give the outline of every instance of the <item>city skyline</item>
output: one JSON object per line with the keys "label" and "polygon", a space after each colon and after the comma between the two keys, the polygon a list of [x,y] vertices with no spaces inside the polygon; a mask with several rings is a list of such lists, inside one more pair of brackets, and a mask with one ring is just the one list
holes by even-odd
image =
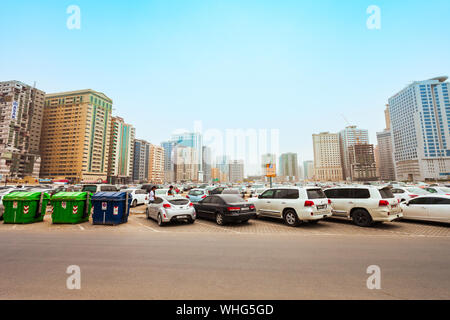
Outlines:
{"label": "city skyline", "polygon": [[[0,66],[3,81],[15,79],[31,85],[36,81],[39,89],[49,93],[90,88],[104,93],[115,101],[116,115],[135,125],[137,136],[158,145],[179,128],[192,129],[195,120],[202,119],[206,129],[215,128],[222,130],[230,128],[280,129],[280,153],[297,152],[300,162],[313,159],[311,134],[324,131],[337,132],[349,123],[369,130],[369,143],[376,144],[376,132],[383,128],[382,110],[392,92],[412,82],[450,73],[450,63],[446,57],[449,47],[448,42],[442,41],[446,34],[444,13],[450,10],[449,1],[433,1],[433,5],[419,1],[411,1],[407,4],[377,1],[382,13],[382,27],[378,31],[366,28],[368,3],[348,4],[327,1],[320,4],[264,1],[243,4],[237,1],[217,2],[196,1],[188,4],[178,1],[169,4],[158,1],[137,1],[131,6],[116,3],[77,1],[81,11],[81,30],[69,30],[66,26],[66,4],[50,1],[44,4],[16,1],[4,3],[4,12],[22,12],[21,16],[5,15],[0,20],[0,30],[8,30],[14,24],[14,32],[3,32],[3,39],[12,49],[0,51]],[[164,119],[170,109],[180,115],[169,122],[155,121],[154,117]],[[51,49],[55,42],[70,50],[63,51]],[[227,110],[227,115],[218,117],[218,110]],[[415,39],[427,39],[427,47]],[[39,67],[46,64],[45,77]],[[257,120],[254,126],[249,119]],[[32,16],[36,10],[40,16]]]}

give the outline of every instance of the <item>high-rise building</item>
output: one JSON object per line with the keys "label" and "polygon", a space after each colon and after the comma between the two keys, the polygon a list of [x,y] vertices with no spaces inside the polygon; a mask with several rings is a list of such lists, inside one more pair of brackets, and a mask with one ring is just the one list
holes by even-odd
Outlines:
{"label": "high-rise building", "polygon": [[339,139],[339,135],[334,133],[325,132],[318,134],[313,134],[314,162],[314,179],[321,181],[341,181],[343,177],[341,162],[341,156]]}
{"label": "high-rise building", "polygon": [[110,144],[108,162],[108,176],[109,182],[114,184],[121,183],[127,183],[131,182],[133,173],[134,147],[135,133],[135,129],[132,125],[125,123],[123,118],[119,117],[112,117],[111,122]]}
{"label": "high-rise building", "polygon": [[378,153],[379,159],[378,164],[379,176],[381,180],[386,181],[395,181],[396,177],[394,161],[393,157],[392,136],[390,130],[385,130],[382,132],[377,132],[378,149]]}
{"label": "high-rise building", "polygon": [[313,180],[314,178],[314,161],[309,160],[303,162],[303,169],[304,179],[307,180]]}
{"label": "high-rise building", "polygon": [[242,160],[233,160],[229,162],[229,180],[232,182],[243,182],[244,178],[244,161]]}
{"label": "high-rise building", "polygon": [[343,172],[343,178],[346,180],[353,180],[351,173],[350,161],[349,154],[349,147],[358,144],[369,144],[369,139],[368,130],[364,129],[360,129],[355,126],[348,126],[339,133],[339,139],[340,145],[342,166]]}
{"label": "high-rise building", "polygon": [[18,81],[7,81],[5,82],[0,82],[0,180],[13,179],[22,179],[26,177],[31,177],[38,178],[41,163],[40,150],[40,142],[44,108],[45,93],[42,91]]}
{"label": "high-rise building", "polygon": [[204,146],[203,147],[202,155],[203,159],[202,158],[203,164],[202,163],[203,172],[203,182],[208,183],[211,181],[212,158],[212,151],[210,147]]}
{"label": "high-rise building", "polygon": [[102,93],[88,89],[84,90],[50,94],[45,97],[44,117],[42,130],[41,147],[42,163],[40,177],[47,178],[63,177],[75,182],[99,182],[107,180],[112,106],[113,101]]}
{"label": "high-rise building", "polygon": [[203,145],[202,134],[195,132],[185,132],[180,134],[173,134],[170,141],[174,142],[178,146],[193,148],[196,151],[193,153],[195,157],[193,160],[193,164],[197,165],[197,172],[199,176],[194,180],[199,181],[203,181],[203,161],[202,163],[203,155]]}
{"label": "high-rise building", "polygon": [[388,181],[392,181],[396,180],[396,176],[393,151],[392,137],[389,108],[388,103],[384,112],[385,116],[386,127],[383,132],[377,132],[377,138],[378,146],[376,151],[376,155],[378,159],[376,159],[378,171],[378,174],[381,180]]}
{"label": "high-rise building", "polygon": [[228,182],[229,178],[229,157],[225,155],[221,155],[223,156],[218,156],[216,162],[216,168],[218,168],[220,172],[220,181],[223,182]]}
{"label": "high-rise building", "polygon": [[175,167],[174,152],[176,144],[175,142],[169,141],[165,141],[167,142],[162,142],[161,145],[164,149],[164,182],[168,183],[176,181],[175,180]]}
{"label": "high-rise building", "polygon": [[194,182],[198,182],[198,163],[197,149],[189,147],[178,145],[174,148],[174,156],[175,182],[186,182],[190,181]]}
{"label": "high-rise building", "polygon": [[397,179],[406,181],[450,179],[450,104],[448,92],[449,84],[446,77],[437,77],[429,80],[417,81],[412,83],[389,99],[389,111],[392,134],[394,158],[396,169]]}
{"label": "high-rise building", "polygon": [[279,174],[281,179],[288,181],[294,182],[299,180],[299,176],[297,154],[295,153],[283,153],[285,154],[281,154],[279,162]]}
{"label": "high-rise building", "polygon": [[374,181],[378,179],[373,145],[369,144],[353,144],[348,147],[349,152],[350,174],[352,178],[352,181]]}
{"label": "high-rise building", "polygon": [[164,148],[160,146],[150,145],[149,160],[149,170],[148,168],[149,175],[148,179],[150,183],[160,184],[164,184]]}
{"label": "high-rise building", "polygon": [[150,145],[150,143],[144,140],[139,139],[135,139],[134,148],[133,172],[133,181],[137,183],[148,182],[149,172]]}

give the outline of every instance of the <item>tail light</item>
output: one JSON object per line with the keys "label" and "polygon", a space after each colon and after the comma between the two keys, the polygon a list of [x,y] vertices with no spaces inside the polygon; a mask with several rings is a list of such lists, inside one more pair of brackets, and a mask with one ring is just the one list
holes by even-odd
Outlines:
{"label": "tail light", "polygon": [[412,198],[418,197],[418,195],[410,194],[409,196]]}
{"label": "tail light", "polygon": [[148,197],[146,195],[145,200],[148,200]]}
{"label": "tail light", "polygon": [[389,202],[386,200],[381,200],[380,199],[379,204],[380,207],[385,206],[389,206]]}
{"label": "tail light", "polygon": [[186,195],[186,198],[189,199],[190,199],[189,195]]}
{"label": "tail light", "polygon": [[163,204],[163,207],[166,208],[171,208],[171,205],[169,204]]}
{"label": "tail light", "polygon": [[238,207],[228,207],[227,210],[230,211],[240,211],[240,208]]}
{"label": "tail light", "polygon": [[328,199],[328,204],[331,204],[332,203],[331,199]]}
{"label": "tail light", "polygon": [[255,209],[255,206],[254,205],[250,205],[250,209],[253,210]]}
{"label": "tail light", "polygon": [[190,207],[194,206],[192,202],[190,203],[189,204]]}
{"label": "tail light", "polygon": [[304,207],[305,206],[306,207],[310,207],[314,206],[314,202],[309,200],[305,201]]}
{"label": "tail light", "polygon": [[202,199],[206,198],[206,195],[204,195],[203,194]]}

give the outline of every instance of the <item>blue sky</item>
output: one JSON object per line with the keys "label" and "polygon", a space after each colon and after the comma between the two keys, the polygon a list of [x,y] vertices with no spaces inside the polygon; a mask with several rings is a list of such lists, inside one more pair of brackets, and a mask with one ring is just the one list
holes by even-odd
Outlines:
{"label": "blue sky", "polygon": [[[384,106],[388,98],[412,81],[450,74],[450,1],[379,0],[361,1],[244,1],[182,0],[140,1],[43,1],[3,0],[0,15],[1,48],[0,53],[0,80],[19,80],[29,84],[37,83],[37,87],[49,93],[88,88],[103,92],[114,100],[117,114],[136,126],[137,136],[158,144],[169,137],[171,132],[178,128],[192,129],[195,120],[202,120],[204,129],[215,128],[220,130],[231,128],[280,129],[280,152],[298,152],[300,160],[313,159],[311,134],[326,131],[337,132],[347,125],[346,120],[370,131],[371,142],[376,143],[375,132],[384,129]],[[69,30],[66,26],[68,5],[78,5],[81,10],[81,30]],[[369,30],[366,26],[368,5],[378,5],[381,10],[381,30]]]}

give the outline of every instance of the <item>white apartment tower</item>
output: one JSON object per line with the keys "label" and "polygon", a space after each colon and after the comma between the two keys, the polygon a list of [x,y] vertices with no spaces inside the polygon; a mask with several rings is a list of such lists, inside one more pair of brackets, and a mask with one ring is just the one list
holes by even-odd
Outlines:
{"label": "white apartment tower", "polygon": [[407,181],[450,179],[450,106],[447,77],[437,77],[432,79],[412,83],[389,99],[389,109],[393,143],[394,158],[398,180]]}

